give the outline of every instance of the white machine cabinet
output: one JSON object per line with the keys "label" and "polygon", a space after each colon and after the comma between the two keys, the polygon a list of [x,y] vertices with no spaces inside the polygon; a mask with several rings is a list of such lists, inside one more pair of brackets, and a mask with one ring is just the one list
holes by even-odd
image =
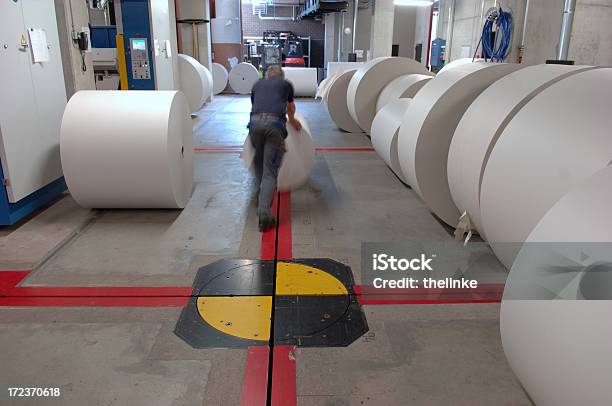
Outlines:
{"label": "white machine cabinet", "polygon": [[[59,137],[62,115],[67,101],[66,97],[55,11],[54,0],[0,0],[0,157],[3,180],[0,190],[8,198],[9,206],[26,198],[32,200],[32,195],[62,177],[59,149]],[[36,55],[44,61],[35,63],[33,47],[37,51]],[[47,52],[41,52],[42,42],[46,43]]]}

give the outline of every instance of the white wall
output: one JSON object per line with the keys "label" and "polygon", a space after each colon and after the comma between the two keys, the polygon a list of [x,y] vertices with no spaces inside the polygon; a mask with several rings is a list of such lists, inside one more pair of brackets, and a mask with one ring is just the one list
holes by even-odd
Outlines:
{"label": "white wall", "polygon": [[[609,42],[612,35],[612,0],[577,0],[573,27],[570,41],[569,58],[579,64],[589,64],[607,66],[612,66],[612,47]],[[548,59],[555,59],[558,47],[564,0],[531,0],[527,22],[524,58],[523,62],[527,64],[543,63]],[[482,13],[494,5],[494,0],[440,0],[441,13],[438,36],[447,39],[447,8],[454,1],[455,9],[451,45],[451,60],[460,57],[462,46],[469,45],[472,53],[479,39],[483,21],[481,17]],[[506,0],[501,3],[504,8],[509,8],[513,11],[514,29],[511,51],[507,61],[517,62],[520,40],[523,24],[523,16],[526,0]]]}
{"label": "white wall", "polygon": [[423,44],[422,63],[423,65],[427,65],[427,53],[429,52],[430,44],[429,34],[430,14],[430,7],[418,7],[416,10],[415,23],[414,44]]}
{"label": "white wall", "polygon": [[372,17],[372,8],[360,8],[358,12],[358,27],[356,37],[356,49],[364,51],[364,57],[360,60],[365,60],[367,53],[371,48],[370,40]]}
{"label": "white wall", "polygon": [[399,51],[398,56],[405,57],[414,58],[415,50],[415,34],[417,10],[419,7],[395,6],[394,14],[393,33],[393,45],[399,45]]}
{"label": "white wall", "polygon": [[[85,53],[85,72],[82,66],[83,62],[81,54],[78,48],[72,40],[72,31],[74,26],[80,31],[82,27],[87,27],[89,23],[89,18],[87,5],[84,1],[76,0],[55,0],[56,16],[62,57],[62,61],[65,83],[67,97],[70,98],[77,90],[95,90],[95,86],[94,71],[90,53]],[[69,6],[70,1],[72,4],[72,18]]]}

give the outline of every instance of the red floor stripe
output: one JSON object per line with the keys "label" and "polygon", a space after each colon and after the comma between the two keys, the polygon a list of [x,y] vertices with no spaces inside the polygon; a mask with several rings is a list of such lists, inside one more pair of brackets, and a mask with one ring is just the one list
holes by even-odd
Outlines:
{"label": "red floor stripe", "polygon": [[123,297],[127,298],[134,297],[190,297],[192,292],[192,287],[159,287],[155,286],[149,287],[31,287],[23,287],[4,289],[0,289],[0,296],[21,297],[55,297],[59,298],[66,297],[78,298],[85,297]]}
{"label": "red floor stripe", "polygon": [[355,291],[359,303],[365,305],[415,304],[449,304],[482,303],[500,303],[503,295],[504,284],[483,284],[474,289],[427,289],[423,288],[409,289],[377,289],[371,286],[355,285]]}
{"label": "red floor stripe", "polygon": [[194,147],[193,151],[195,152],[193,153],[238,153],[242,152],[243,147],[239,146],[234,147],[230,146],[225,147],[221,146],[223,147]]}
{"label": "red floor stripe", "polygon": [[[271,402],[273,406],[291,406],[297,404],[296,376],[296,365],[295,346],[285,346],[273,346],[274,356],[273,361]],[[278,234],[278,260],[289,260],[293,258],[292,249],[291,205],[291,196],[289,192],[280,194],[280,206]]]}
{"label": "red floor stripe", "polygon": [[241,401],[240,406],[265,406],[267,401],[267,386],[268,370],[269,350],[269,346],[257,346],[248,348],[247,353],[246,365],[244,374]]}
{"label": "red floor stripe", "polygon": [[16,287],[29,273],[29,271],[0,271],[0,306],[29,307],[165,307],[169,306],[181,307],[187,304],[192,292],[192,287],[35,287]]}
{"label": "red floor stripe", "polygon": [[[272,391],[271,395],[272,405],[285,406],[291,406],[297,403],[296,389],[295,346],[274,346],[272,382]],[[241,402],[241,406],[266,406],[267,394],[267,373],[269,358],[269,347],[249,347],[247,354],[246,368],[244,376]],[[292,258],[291,204],[291,198],[290,193],[280,193],[280,208],[278,222],[278,249],[277,256],[279,260],[288,260]],[[261,259],[266,260],[274,259],[276,248],[276,230],[272,229],[262,233],[261,248]],[[271,211],[276,214],[279,202],[276,194]]]}
{"label": "red floor stripe", "polygon": [[376,150],[372,147],[316,147],[315,150],[317,152],[372,152]]}
{"label": "red floor stripe", "polygon": [[274,355],[272,375],[272,385],[271,402],[272,406],[283,406],[296,405],[296,367],[295,346],[282,345],[284,346],[274,346]]}
{"label": "red floor stripe", "polygon": [[291,196],[289,192],[280,193],[280,206],[279,221],[278,234],[279,232],[278,241],[278,260],[288,260],[292,259],[292,240],[291,217]]}
{"label": "red floor stripe", "polygon": [[0,297],[0,307],[5,307],[9,306],[16,307],[183,307],[188,303],[189,297],[182,297],[178,296],[170,297],[112,297],[108,296],[104,297],[27,297]]}
{"label": "red floor stripe", "polygon": [[[276,228],[272,228],[267,230],[262,233],[261,246],[261,251],[260,258],[263,260],[272,260],[275,258],[276,238]],[[272,208],[272,213],[276,214],[277,210],[278,204],[277,194],[275,192]]]}
{"label": "red floor stripe", "polygon": [[0,289],[12,288],[16,286],[29,274],[30,270],[0,270]]}
{"label": "red floor stripe", "polygon": [[[193,149],[194,153],[239,153],[244,149],[240,146],[231,146],[209,147],[204,147],[200,146]],[[315,152],[372,152],[376,150],[372,147],[338,147],[330,146],[328,147],[322,146],[320,147],[315,147]]]}

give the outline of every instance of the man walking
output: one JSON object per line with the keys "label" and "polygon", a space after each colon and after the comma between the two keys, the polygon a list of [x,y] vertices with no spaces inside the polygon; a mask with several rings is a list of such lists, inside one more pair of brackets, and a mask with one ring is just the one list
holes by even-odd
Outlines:
{"label": "man walking", "polygon": [[258,204],[259,230],[263,231],[276,225],[276,221],[271,212],[271,207],[279,170],[285,150],[284,140],[287,136],[286,122],[288,117],[289,122],[298,132],[301,128],[301,124],[294,116],[296,109],[294,101],[294,89],[290,82],[284,80],[284,74],[280,66],[270,66],[267,70],[265,78],[260,80],[253,86],[251,94],[252,107],[249,125],[249,137],[255,150],[254,160],[253,162],[258,190]]}

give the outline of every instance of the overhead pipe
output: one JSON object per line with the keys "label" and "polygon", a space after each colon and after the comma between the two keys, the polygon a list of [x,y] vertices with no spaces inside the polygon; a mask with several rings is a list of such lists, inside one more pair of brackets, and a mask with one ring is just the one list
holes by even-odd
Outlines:
{"label": "overhead pipe", "polygon": [[560,35],[559,46],[557,56],[557,60],[567,60],[568,56],[570,40],[573,22],[575,7],[575,0],[565,0],[564,8],[563,12],[562,25]]}
{"label": "overhead pipe", "polygon": [[448,64],[451,60],[452,40],[454,25],[455,4],[455,0],[450,0],[448,10],[447,36],[445,50],[445,64]]}
{"label": "overhead pipe", "polygon": [[345,12],[341,12],[341,21],[339,33],[339,61],[342,61],[344,56],[344,23]]}
{"label": "overhead pipe", "polygon": [[353,55],[355,52],[356,46],[356,42],[357,22],[359,6],[359,0],[354,0],[354,9],[352,33],[352,51]]}
{"label": "overhead pipe", "polygon": [[525,44],[528,21],[528,14],[529,10],[530,0],[526,0],[524,12],[522,31],[521,36],[518,55],[518,59],[517,61],[518,63],[522,63],[524,55],[525,48]]}
{"label": "overhead pipe", "polygon": [[276,3],[272,6],[275,7],[291,7],[292,9],[292,17],[288,17],[266,16],[262,16],[260,12],[257,13],[259,19],[262,20],[268,20],[289,21],[295,21],[296,17],[296,5],[284,4],[280,3]]}

